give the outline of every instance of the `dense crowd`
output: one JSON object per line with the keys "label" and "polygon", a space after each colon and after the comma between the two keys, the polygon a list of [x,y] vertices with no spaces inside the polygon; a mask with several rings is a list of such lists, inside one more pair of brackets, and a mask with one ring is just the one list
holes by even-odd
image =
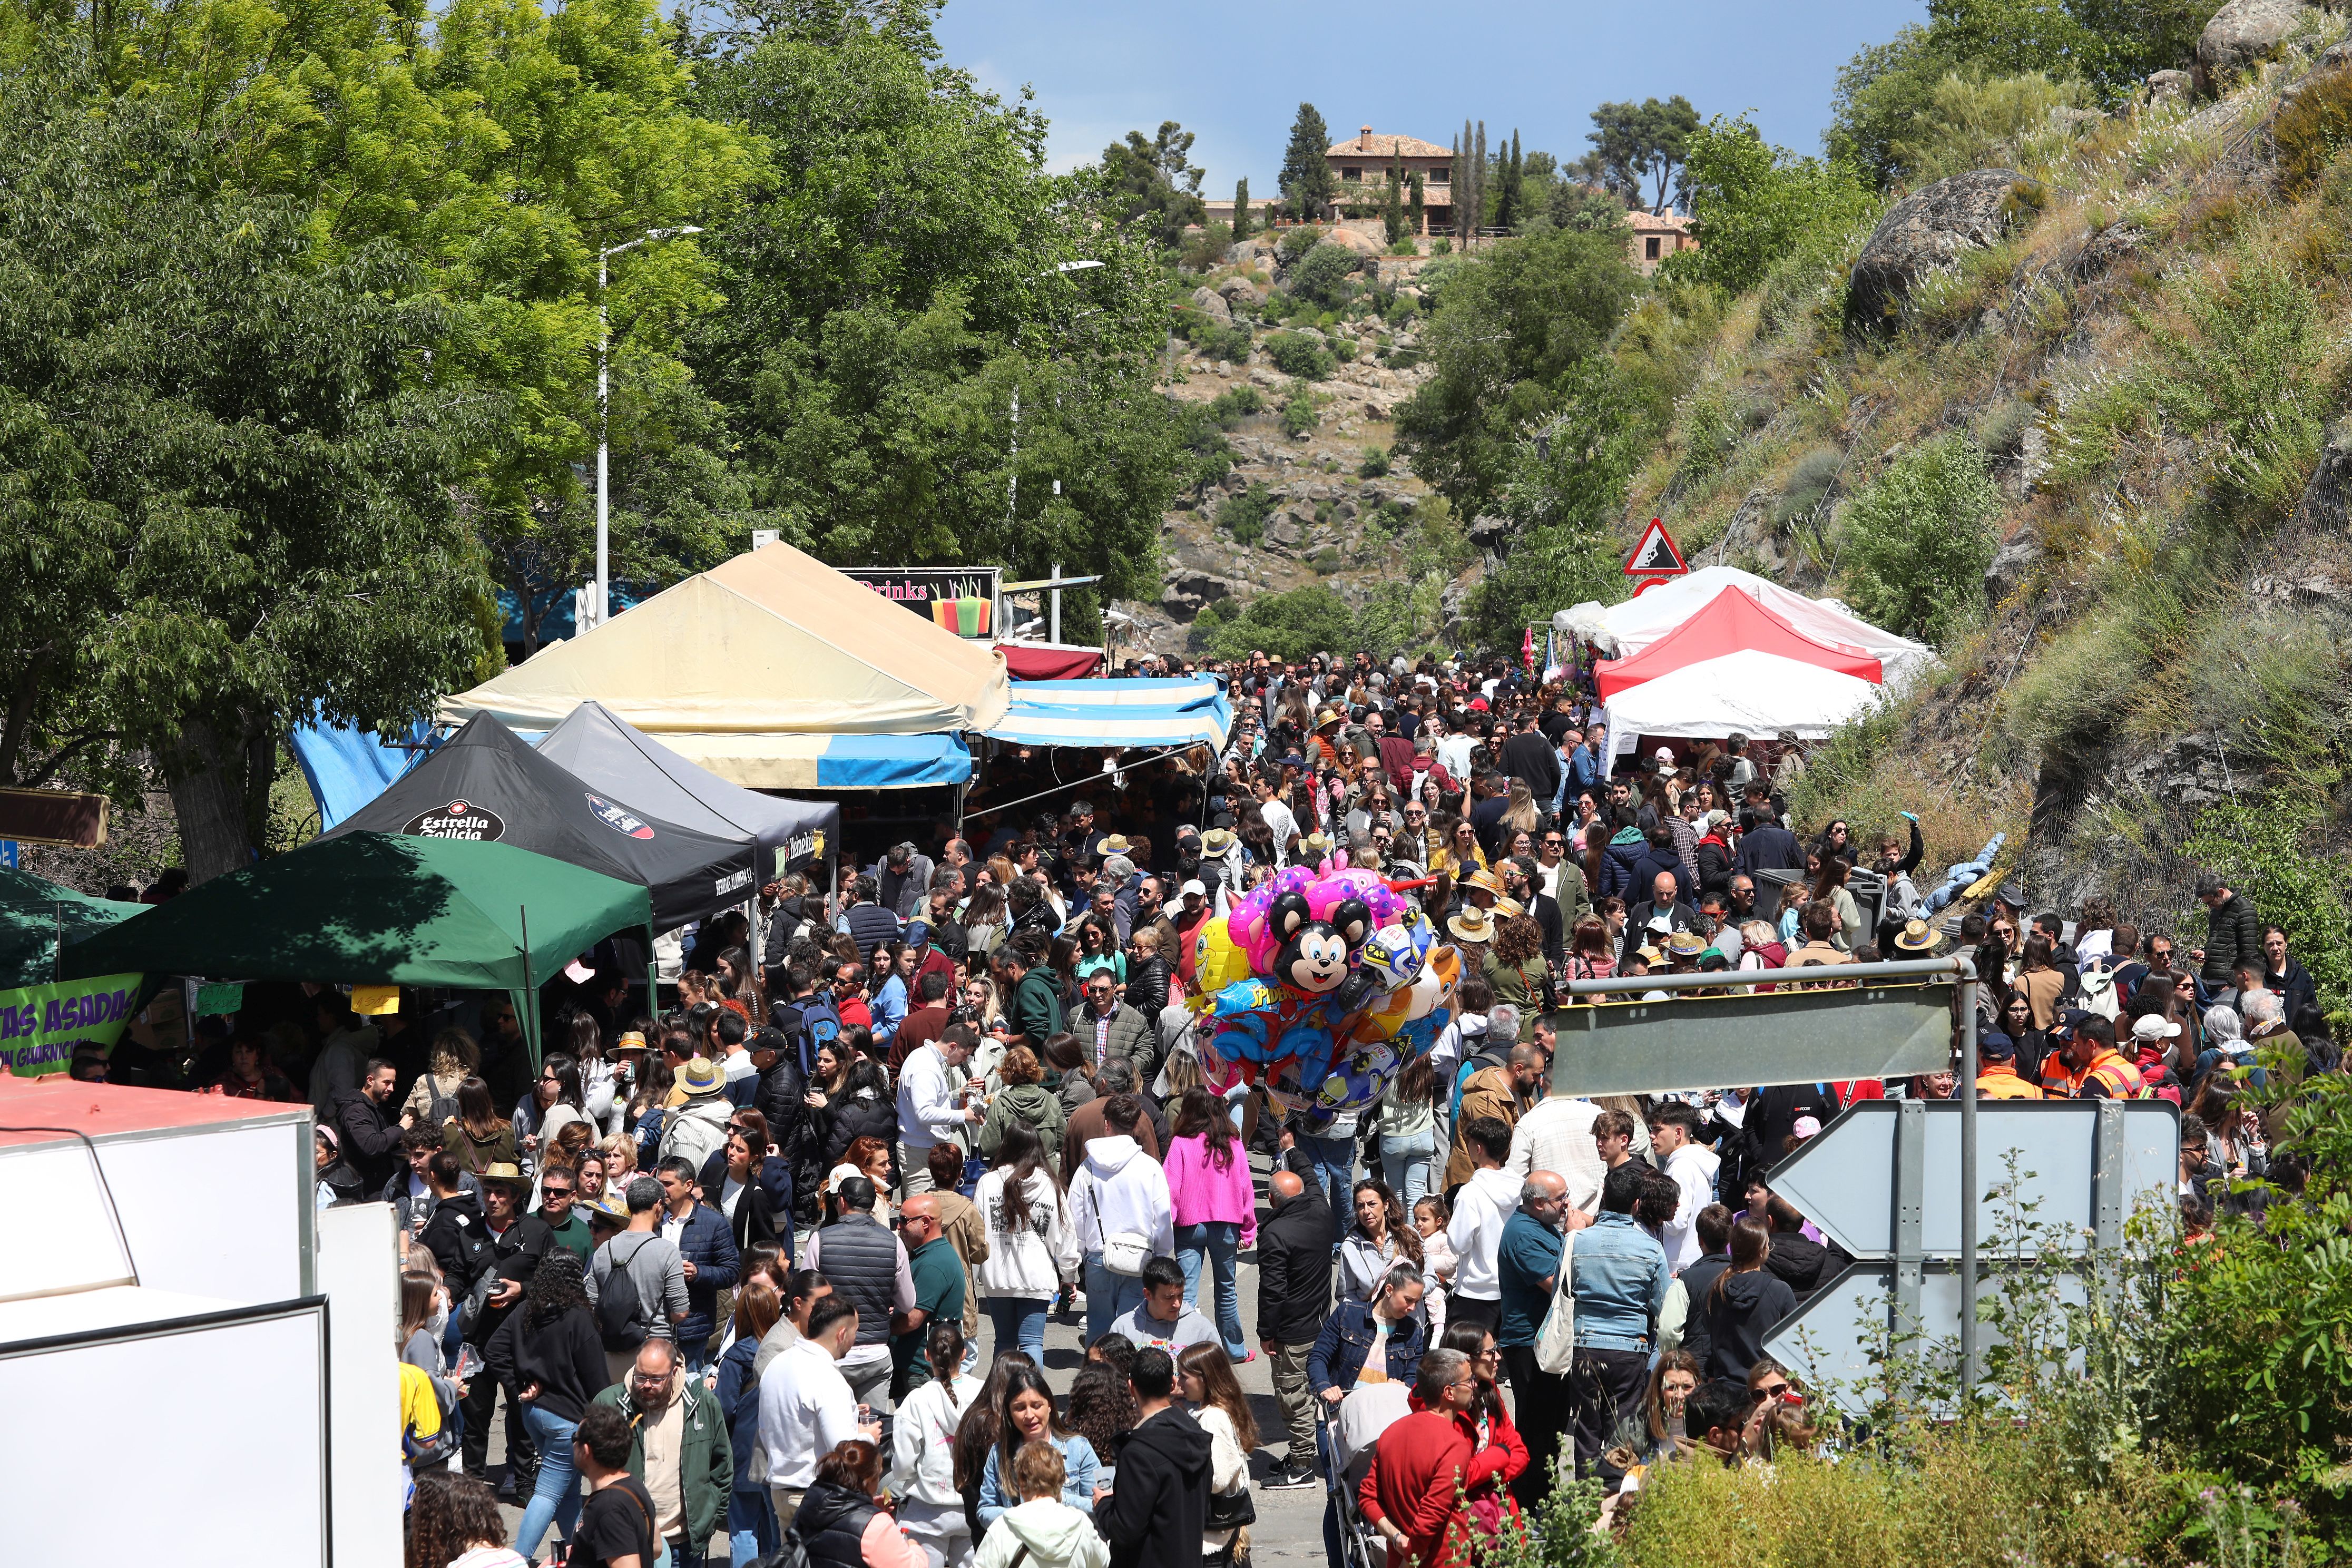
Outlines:
{"label": "dense crowd", "polygon": [[[225,1094],[313,1101],[321,1203],[393,1202],[404,1236],[404,1443],[415,1477],[409,1562],[492,1568],[566,1541],[572,1563],[697,1563],[718,1537],[739,1565],[782,1551],[832,1568],[1191,1568],[1246,1554],[1257,1429],[1234,1369],[1265,1355],[1282,1415],[1258,1487],[1324,1487],[1333,1568],[1358,1537],[1395,1568],[1469,1562],[1549,1490],[1564,1459],[1623,1499],[1649,1466],[1715,1457],[1739,1464],[1831,1435],[1764,1341],[1848,1260],[1769,1184],[1772,1165],[1858,1098],[1957,1095],[1955,1074],[1586,1100],[1551,1093],[1552,1021],[1577,981],[1720,973],[1722,988],[1795,984],[1785,972],[1968,950],[1975,959],[1979,1096],[2165,1096],[2185,1107],[2180,1198],[2192,1230],[2220,1206],[2254,1205],[2245,1176],[2298,1184],[2238,1099],[2257,1047],[2295,1037],[2317,1068],[2335,1065],[2311,983],[2279,930],[2210,876],[2203,945],[2188,950],[2093,901],[2064,921],[1993,875],[2000,842],[1927,878],[1919,827],[1864,844],[1838,819],[1799,837],[1784,794],[1806,759],[1792,737],[1614,749],[1580,674],[1372,663],[1220,667],[1237,714],[1229,743],[1089,772],[1063,754],[1002,755],[960,825],[782,878],[687,938],[674,1005],[652,1016],[622,966],[575,967],[546,993],[552,1046],[534,1071],[512,1004],[360,1019],[323,987],[212,1032],[179,1079]],[[1259,880],[1296,863],[1368,866],[1409,895],[1464,956],[1454,1017],[1361,1113],[1284,1110],[1217,1055],[1201,1012],[1195,936]],[[1082,1321],[1087,1363],[1058,1390],[1045,1377],[1045,1324]],[[1254,1333],[1238,1299],[1243,1255],[1258,1269]],[[488,1438],[502,1417],[506,1467],[492,1492]],[[509,1537],[495,1500],[524,1509]]]}

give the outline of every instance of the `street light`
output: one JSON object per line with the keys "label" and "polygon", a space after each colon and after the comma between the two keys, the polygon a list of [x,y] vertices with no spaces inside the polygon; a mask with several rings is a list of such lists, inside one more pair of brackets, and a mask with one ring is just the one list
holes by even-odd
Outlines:
{"label": "street light", "polygon": [[642,245],[704,232],[697,226],[682,226],[652,232],[598,252],[599,280],[598,314],[599,322],[597,400],[599,434],[596,471],[596,585],[594,615],[599,625],[609,616],[608,470],[609,324],[606,305],[609,258]]}

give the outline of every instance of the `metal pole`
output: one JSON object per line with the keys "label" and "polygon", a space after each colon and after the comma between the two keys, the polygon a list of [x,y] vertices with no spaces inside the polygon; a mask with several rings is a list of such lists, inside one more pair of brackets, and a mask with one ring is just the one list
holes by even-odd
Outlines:
{"label": "metal pole", "polygon": [[596,588],[594,615],[600,624],[605,616],[609,596],[608,504],[608,464],[609,327],[606,302],[609,252],[599,252],[597,385],[598,442],[596,466]]}
{"label": "metal pole", "polygon": [[533,1074],[537,1073],[541,1066],[538,998],[532,969],[526,906],[519,905],[519,921],[522,949],[527,1045]]}
{"label": "metal pole", "polygon": [[1818,965],[1754,972],[1727,971],[1710,973],[1671,974],[1570,981],[1565,988],[1570,995],[1593,996],[1624,993],[1642,994],[1649,991],[1721,990],[1751,984],[1801,984],[1810,989],[1832,985],[1841,988],[1881,981],[1929,979],[1953,976],[1957,963],[1962,974],[1972,978],[1973,973],[1964,955],[1926,960],[1901,960],[1873,964]]}
{"label": "metal pole", "polygon": [[[1048,641],[1056,644],[1060,643],[1061,591],[1058,586],[1049,590],[1049,624]],[[1052,576],[1057,583],[1062,574],[1062,565],[1057,562],[1051,568]]]}
{"label": "metal pole", "polygon": [[1979,1384],[1980,1363],[1976,1307],[1979,1273],[1978,1205],[1980,1196],[1978,1166],[1979,1110],[1976,1086],[1977,1026],[1974,991],[1976,976],[1970,954],[1955,954],[1958,970],[1956,991],[1962,1013],[1962,1058],[1958,1080],[1961,1101],[1961,1179],[1960,1337],[1964,1395],[1972,1395]]}

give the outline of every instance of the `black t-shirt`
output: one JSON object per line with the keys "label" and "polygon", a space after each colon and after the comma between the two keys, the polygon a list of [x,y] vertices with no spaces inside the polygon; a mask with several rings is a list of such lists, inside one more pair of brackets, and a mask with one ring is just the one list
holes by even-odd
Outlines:
{"label": "black t-shirt", "polygon": [[637,1554],[640,1568],[652,1568],[658,1550],[654,1541],[651,1500],[642,1483],[628,1476],[618,1476],[598,1488],[587,1500],[581,1512],[569,1561],[570,1568],[603,1568],[613,1558]]}

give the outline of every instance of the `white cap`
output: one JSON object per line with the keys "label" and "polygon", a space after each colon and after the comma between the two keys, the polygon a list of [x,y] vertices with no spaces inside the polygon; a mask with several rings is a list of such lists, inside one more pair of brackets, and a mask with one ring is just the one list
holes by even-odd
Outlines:
{"label": "white cap", "polygon": [[1655,752],[1656,759],[1661,762],[1671,763],[1674,760],[1674,752],[1670,747],[1661,746]]}
{"label": "white cap", "polygon": [[2138,1018],[2133,1025],[2132,1033],[2135,1038],[2141,1040],[2153,1040],[2179,1037],[2181,1033],[2181,1026],[2157,1014],[2147,1014]]}
{"label": "white cap", "polygon": [[1184,882],[1179,889],[1180,897],[1197,894],[1205,898],[1208,894],[1205,885],[1201,879],[1193,879]]}

